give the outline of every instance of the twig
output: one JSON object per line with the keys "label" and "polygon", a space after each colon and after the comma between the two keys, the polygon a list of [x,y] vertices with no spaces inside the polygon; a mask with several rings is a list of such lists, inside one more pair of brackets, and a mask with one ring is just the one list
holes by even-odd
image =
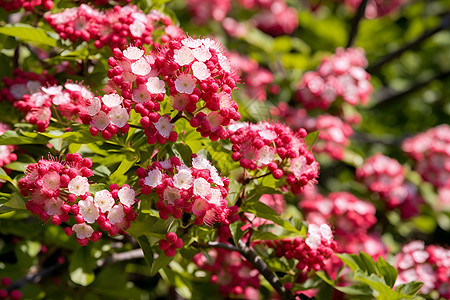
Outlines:
{"label": "twig", "polygon": [[444,29],[450,27],[450,13],[448,13],[443,16],[440,24],[436,27],[430,30],[427,30],[420,36],[415,40],[407,44],[395,51],[381,58],[366,68],[367,72],[371,73],[379,68],[386,63],[389,62],[402,54],[406,51],[415,47],[430,37]]}
{"label": "twig", "polygon": [[358,32],[359,26],[360,21],[361,21],[365,14],[366,7],[368,2],[368,0],[362,0],[351,23],[351,29],[346,47],[347,48],[351,47],[352,46]]}
{"label": "twig", "polygon": [[247,178],[245,179],[243,184],[245,185],[249,183],[252,180],[262,178],[267,176],[273,173],[269,172],[268,173],[254,177],[250,178]]}
{"label": "twig", "polygon": [[31,272],[29,273],[24,277],[18,280],[13,282],[8,286],[7,290],[10,291],[21,288],[23,286],[29,283],[38,283],[44,278],[49,276],[60,268],[67,264],[56,264],[49,267],[41,269],[39,272]]}
{"label": "twig", "polygon": [[380,95],[382,96],[375,97],[375,100],[376,104],[371,108],[374,109],[378,107],[384,103],[398,98],[403,97],[420,89],[426,86],[433,81],[438,80],[442,80],[445,78],[450,76],[450,71],[446,71],[437,75],[426,80],[421,82],[415,83],[407,89],[401,92],[396,93],[391,90],[386,90]]}
{"label": "twig", "polygon": [[110,256],[106,258],[98,260],[97,263],[97,267],[99,268],[116,263],[135,259],[139,259],[144,258],[144,254],[141,248],[137,248],[129,251],[118,253],[114,253]]}

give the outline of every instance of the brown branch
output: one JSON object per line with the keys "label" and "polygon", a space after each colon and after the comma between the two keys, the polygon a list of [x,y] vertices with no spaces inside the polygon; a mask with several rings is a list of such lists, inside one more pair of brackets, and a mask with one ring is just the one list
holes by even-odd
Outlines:
{"label": "brown branch", "polygon": [[435,34],[449,27],[450,27],[450,13],[446,13],[442,18],[441,23],[436,27],[430,30],[426,30],[423,34],[416,39],[393,52],[386,55],[367,67],[366,70],[367,72],[371,73],[379,68],[386,63],[396,58],[402,54],[406,51],[413,48],[417,46],[421,43]]}
{"label": "brown branch", "polygon": [[129,251],[118,253],[114,253],[108,257],[97,261],[97,268],[99,268],[113,264],[120,262],[125,261],[144,258],[144,254],[141,248],[137,248]]}
{"label": "brown branch", "polygon": [[360,21],[363,19],[368,1],[369,0],[362,0],[359,6],[358,7],[354,17],[352,20],[351,25],[351,29],[346,47],[347,48],[352,47],[353,44],[355,39],[358,32],[359,26]]}

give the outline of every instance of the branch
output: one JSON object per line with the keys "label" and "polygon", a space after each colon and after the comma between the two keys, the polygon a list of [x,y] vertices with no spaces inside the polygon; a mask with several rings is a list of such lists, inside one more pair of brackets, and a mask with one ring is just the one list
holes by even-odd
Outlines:
{"label": "branch", "polygon": [[141,248],[137,248],[129,251],[118,253],[114,253],[110,256],[106,258],[98,260],[97,263],[97,267],[99,268],[116,263],[135,259],[139,259],[144,258],[144,254]]}
{"label": "branch", "polygon": [[389,62],[402,54],[406,51],[415,47],[427,39],[440,31],[445,29],[450,26],[450,13],[446,13],[442,18],[441,22],[438,26],[431,30],[427,30],[420,36],[415,40],[405,45],[399,49],[381,58],[377,61],[367,67],[366,70],[367,72],[371,73],[379,68],[386,63]]}
{"label": "branch", "polygon": [[346,47],[347,48],[351,47],[352,46],[359,29],[359,24],[363,17],[364,17],[366,8],[368,1],[369,0],[362,0],[351,23],[351,29],[348,41]]}
{"label": "branch", "polygon": [[38,283],[44,278],[49,276],[60,268],[67,264],[56,264],[49,267],[41,269],[39,272],[36,272],[35,269],[31,269],[29,273],[24,277],[18,280],[13,282],[8,286],[7,290],[10,291],[17,289],[19,289],[23,286],[29,283]]}
{"label": "branch", "polygon": [[256,253],[252,248],[247,246],[242,240],[239,240],[237,246],[225,243],[217,242],[209,242],[206,244],[200,244],[196,242],[192,244],[194,247],[213,248],[220,248],[224,249],[238,252],[258,270],[260,274],[264,276],[264,277],[281,297],[281,299],[285,300],[290,299],[294,299],[294,295],[287,289],[283,285],[280,281],[276,274],[272,272],[264,262]]}
{"label": "branch", "polygon": [[413,84],[410,88],[405,90],[401,92],[397,92],[397,93],[389,89],[385,90],[381,92],[379,97],[375,97],[375,101],[376,103],[371,109],[377,108],[379,106],[386,102],[397,99],[398,98],[403,97],[420,89],[426,86],[433,81],[438,80],[442,80],[445,78],[450,76],[450,71],[446,71],[446,72],[441,73],[434,76],[424,81]]}

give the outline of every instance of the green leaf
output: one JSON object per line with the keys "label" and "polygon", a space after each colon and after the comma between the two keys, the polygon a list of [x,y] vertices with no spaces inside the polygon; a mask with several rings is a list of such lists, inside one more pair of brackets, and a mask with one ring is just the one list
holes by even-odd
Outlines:
{"label": "green leaf", "polygon": [[402,284],[397,286],[395,290],[396,291],[400,293],[405,294],[410,296],[414,296],[419,292],[421,287],[423,286],[423,282],[413,281],[406,284]]}
{"label": "green leaf", "polygon": [[15,131],[11,130],[9,130],[0,135],[0,145],[12,145],[35,144],[42,144],[46,145],[47,144],[49,139],[45,138],[45,137],[37,133],[33,132],[25,132],[19,133]]}
{"label": "green leaf", "polygon": [[183,160],[184,164],[185,164],[188,166],[190,166],[192,162],[192,152],[191,148],[187,145],[183,143],[174,143],[172,149],[175,155]]}
{"label": "green leaf", "polygon": [[164,254],[162,250],[158,249],[160,248],[158,246],[156,251],[158,255],[156,259],[155,258],[152,264],[151,263],[150,272],[150,276],[153,276],[157,274],[160,269],[165,267],[173,260],[175,256],[169,257],[168,257]]}
{"label": "green leaf", "polygon": [[308,150],[312,151],[311,150],[311,149],[314,144],[317,140],[319,135],[319,131],[314,131],[307,134],[307,136],[305,138],[305,142],[308,147]]}
{"label": "green leaf", "polygon": [[398,273],[395,267],[394,267],[388,263],[380,256],[378,260],[376,265],[378,270],[378,274],[383,277],[385,281],[388,286],[393,287],[395,283],[397,276]]}
{"label": "green leaf", "polygon": [[370,274],[368,275],[377,273],[377,270],[376,265],[371,256],[363,252],[360,252],[360,257],[362,262],[365,266],[365,270]]}
{"label": "green leaf", "polygon": [[281,218],[272,208],[261,202],[257,201],[249,201],[245,203],[243,210],[250,213],[254,214],[255,216],[269,220],[289,231],[302,233],[298,230],[291,224],[287,221]]}
{"label": "green leaf", "polygon": [[32,27],[25,24],[15,24],[11,26],[0,27],[0,33],[10,36],[15,37],[25,42],[29,42],[31,43],[45,45],[53,47],[56,47],[57,43],[56,39],[50,37],[44,29]]}
{"label": "green leaf", "polygon": [[14,192],[11,196],[10,200],[3,205],[16,209],[26,209],[25,203],[26,201],[18,192]]}
{"label": "green leaf", "polygon": [[110,176],[109,180],[110,182],[119,184],[119,186],[126,183],[127,179],[127,177],[123,175],[130,169],[130,168],[134,166],[135,162],[137,161],[137,157],[126,157],[120,164],[116,171]]}
{"label": "green leaf", "polygon": [[137,240],[140,246],[143,251],[144,255],[144,257],[149,267],[153,264],[153,251],[148,238],[144,235],[141,235]]}
{"label": "green leaf", "polygon": [[360,267],[358,263],[355,259],[355,256],[357,255],[353,255],[345,253],[339,253],[341,254],[336,254],[344,263],[347,266],[353,271],[356,272]]}
{"label": "green leaf", "polygon": [[229,226],[234,243],[237,245],[239,240],[240,240],[245,233],[245,231],[241,230],[241,228],[244,224],[244,223],[240,221],[238,221],[231,223]]}
{"label": "green leaf", "polygon": [[95,260],[93,257],[89,246],[85,246],[79,248],[73,252],[70,256],[69,261],[69,271],[70,277],[73,282],[82,286],[86,286],[92,283],[95,279],[95,275],[93,271],[96,266]]}

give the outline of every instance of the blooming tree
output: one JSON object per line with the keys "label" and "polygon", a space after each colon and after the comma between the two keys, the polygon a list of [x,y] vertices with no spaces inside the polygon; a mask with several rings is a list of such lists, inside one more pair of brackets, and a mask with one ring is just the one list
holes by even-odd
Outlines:
{"label": "blooming tree", "polygon": [[[448,246],[450,211],[450,138],[448,98],[448,38],[449,15],[443,0],[432,3],[388,0],[328,1],[304,1],[297,7],[292,0],[156,1],[55,1],[1,0],[0,59],[2,82],[0,93],[0,299],[100,298],[139,299],[145,298],[320,299],[340,298],[435,299],[450,297],[450,250]],[[430,24],[438,24],[437,28],[419,32]]]}

